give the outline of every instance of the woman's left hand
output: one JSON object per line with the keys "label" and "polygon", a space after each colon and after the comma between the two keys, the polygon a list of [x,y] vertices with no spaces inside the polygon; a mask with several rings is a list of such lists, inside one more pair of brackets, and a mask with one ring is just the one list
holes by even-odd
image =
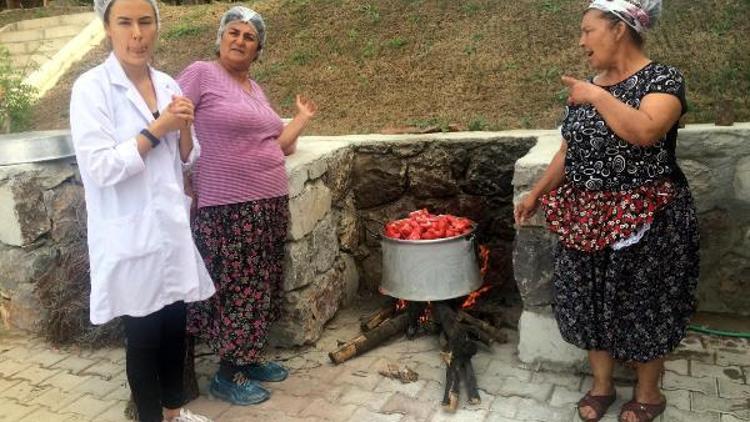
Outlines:
{"label": "woman's left hand", "polygon": [[599,95],[606,92],[601,88],[587,81],[583,81],[569,76],[563,76],[562,81],[568,88],[569,93],[567,101],[568,106],[592,104]]}
{"label": "woman's left hand", "polygon": [[296,104],[298,115],[308,120],[312,118],[316,114],[317,110],[317,106],[314,101],[300,95],[296,95]]}

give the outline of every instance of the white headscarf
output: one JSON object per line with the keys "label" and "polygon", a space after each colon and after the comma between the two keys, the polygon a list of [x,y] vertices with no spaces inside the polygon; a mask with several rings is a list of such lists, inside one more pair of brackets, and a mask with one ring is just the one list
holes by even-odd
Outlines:
{"label": "white headscarf", "polygon": [[594,0],[589,4],[589,9],[596,9],[614,14],[640,34],[642,34],[654,27],[661,13],[662,5],[662,0]]}
{"label": "white headscarf", "polygon": [[[94,0],[94,10],[97,16],[104,22],[104,17],[107,11],[115,0]],[[161,26],[160,25],[160,17],[159,10],[157,5],[156,0],[144,0],[151,4],[155,12],[156,17],[157,27]]]}
{"label": "white headscarf", "polygon": [[228,24],[235,21],[240,21],[244,23],[253,25],[258,34],[258,46],[256,59],[259,57],[265,45],[266,39],[266,27],[262,16],[253,10],[243,6],[235,6],[225,12],[220,21],[220,24],[217,33],[216,44],[217,52],[221,43],[221,39],[225,31]]}

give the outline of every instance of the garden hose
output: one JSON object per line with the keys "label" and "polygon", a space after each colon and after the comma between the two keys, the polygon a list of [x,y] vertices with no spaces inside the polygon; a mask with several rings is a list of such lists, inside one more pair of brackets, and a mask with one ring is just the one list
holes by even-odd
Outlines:
{"label": "garden hose", "polygon": [[708,328],[704,326],[696,325],[689,325],[687,329],[697,332],[706,334],[726,337],[745,338],[750,338],[750,332],[740,332],[719,330]]}

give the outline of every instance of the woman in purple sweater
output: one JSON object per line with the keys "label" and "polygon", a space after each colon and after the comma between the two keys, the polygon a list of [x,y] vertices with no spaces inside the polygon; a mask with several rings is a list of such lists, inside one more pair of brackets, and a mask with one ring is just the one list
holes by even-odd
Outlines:
{"label": "woman in purple sweater", "polygon": [[288,186],[284,158],[295,151],[297,138],[316,111],[316,104],[298,96],[296,103],[298,113],[286,127],[269,103],[260,86],[248,76],[249,68],[265,47],[265,25],[260,14],[241,6],[235,6],[222,16],[217,36],[217,60],[193,62],[177,79],[184,93],[195,105],[195,131],[202,144],[202,154],[195,166],[192,183],[198,204],[192,231],[218,292],[211,298],[188,308],[188,330],[206,341],[220,357],[220,367],[211,384],[210,390],[213,395],[235,404],[246,405],[262,402],[271,394],[256,381],[282,381],[288,372],[276,363],[262,361],[262,353],[270,324],[278,317],[283,293],[283,261],[288,222]]}

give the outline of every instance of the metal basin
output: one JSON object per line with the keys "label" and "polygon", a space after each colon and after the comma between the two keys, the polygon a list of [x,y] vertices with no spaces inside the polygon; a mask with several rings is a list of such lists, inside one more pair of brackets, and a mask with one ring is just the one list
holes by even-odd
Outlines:
{"label": "metal basin", "polygon": [[381,241],[383,261],[383,273],[380,292],[393,297],[413,301],[432,301],[445,300],[465,296],[479,288],[482,282],[479,267],[473,229],[472,232],[459,236],[443,239],[415,241],[388,238],[383,236]]}
{"label": "metal basin", "polygon": [[0,165],[7,165],[47,161],[70,157],[75,155],[69,131],[65,130],[56,130],[52,131],[39,131],[0,135]]}

